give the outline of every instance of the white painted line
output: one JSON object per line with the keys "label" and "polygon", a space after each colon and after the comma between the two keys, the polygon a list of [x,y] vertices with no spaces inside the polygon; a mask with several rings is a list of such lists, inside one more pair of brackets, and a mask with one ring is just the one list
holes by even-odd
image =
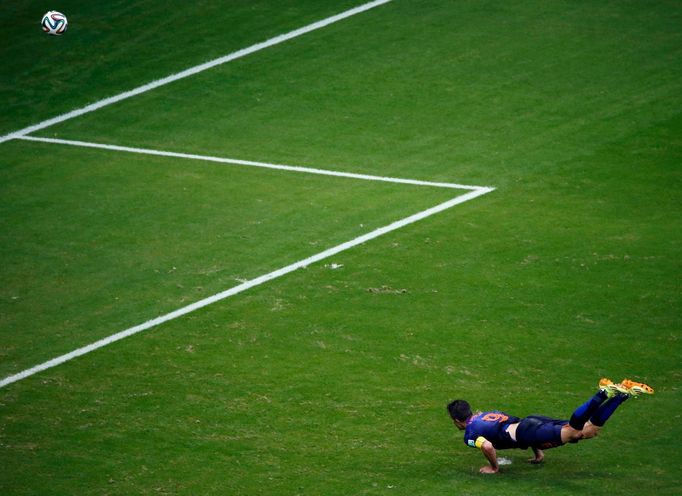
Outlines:
{"label": "white painted line", "polygon": [[187,77],[192,76],[204,71],[287,41],[353,16],[390,2],[392,0],[375,0],[287,33],[272,38],[262,42],[171,75],[108,98],[103,99],[94,103],[25,128],[0,137],[0,143],[17,138],[99,109]]}
{"label": "white painted line", "polygon": [[482,187],[380,228],[302,260],[251,280],[229,289],[164,315],[125,330],[13,375],[0,380],[0,388],[29,377],[37,373],[56,366],[125,338],[172,320],[219,301],[317,262],[398,229],[490,192],[495,189]]}
{"label": "white painted line", "polygon": [[17,138],[22,140],[91,148],[150,155],[197,160],[229,164],[233,164],[271,169],[339,177],[404,184],[445,188],[471,190],[478,190],[485,187],[450,183],[434,182],[418,180],[387,177],[327,170],[279,164],[275,164],[218,157],[147,149],[79,141],[27,136],[22,136]]}

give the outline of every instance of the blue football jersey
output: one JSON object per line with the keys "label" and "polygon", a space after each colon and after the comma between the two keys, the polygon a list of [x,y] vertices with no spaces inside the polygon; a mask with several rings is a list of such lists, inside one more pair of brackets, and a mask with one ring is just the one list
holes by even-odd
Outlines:
{"label": "blue football jersey", "polygon": [[480,436],[491,442],[496,449],[501,449],[518,448],[518,443],[512,439],[506,431],[506,427],[521,420],[517,417],[511,416],[499,411],[489,411],[480,413],[471,417],[467,422],[464,437],[464,443],[471,447],[478,447],[476,441]]}

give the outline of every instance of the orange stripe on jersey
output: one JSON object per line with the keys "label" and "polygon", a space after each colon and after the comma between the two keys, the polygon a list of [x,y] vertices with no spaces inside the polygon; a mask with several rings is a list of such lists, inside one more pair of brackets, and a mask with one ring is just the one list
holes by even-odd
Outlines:
{"label": "orange stripe on jersey", "polygon": [[509,417],[503,414],[497,413],[489,413],[482,417],[483,422],[484,421],[489,422],[503,422],[509,419]]}

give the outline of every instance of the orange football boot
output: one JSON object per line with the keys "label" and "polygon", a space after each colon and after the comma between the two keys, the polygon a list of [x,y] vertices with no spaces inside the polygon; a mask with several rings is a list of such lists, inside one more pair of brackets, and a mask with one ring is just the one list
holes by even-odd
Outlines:
{"label": "orange football boot", "polygon": [[654,394],[654,389],[648,385],[643,383],[636,382],[628,379],[624,379],[621,383],[629,392],[633,396],[638,396],[641,394]]}
{"label": "orange football boot", "polygon": [[624,386],[624,384],[619,384],[613,383],[610,379],[606,378],[601,378],[599,382],[599,389],[605,391],[608,398],[612,398],[618,393],[631,395],[631,393],[629,389]]}

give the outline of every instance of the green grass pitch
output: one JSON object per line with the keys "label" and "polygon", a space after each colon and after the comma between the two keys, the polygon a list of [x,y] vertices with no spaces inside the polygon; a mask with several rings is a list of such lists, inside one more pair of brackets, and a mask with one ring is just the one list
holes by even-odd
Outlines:
{"label": "green grass pitch", "polygon": [[[379,495],[678,494],[681,476],[682,295],[682,7],[678,1],[512,1],[393,0],[385,5],[226,64],[36,132],[32,136],[241,159],[382,176],[496,187],[495,191],[207,307],[0,389],[0,494]],[[454,197],[452,190],[356,180],[12,139],[0,144],[0,379],[307,257]],[[17,1],[0,5],[3,68],[0,72],[1,136],[361,5],[362,0],[126,1]],[[543,466],[526,465],[527,452],[502,452],[514,462],[495,477],[477,474],[485,458],[465,445],[444,411],[447,401],[464,396],[477,408],[565,417],[591,394],[600,376],[629,377],[653,384],[656,395],[622,405],[596,440],[548,451]],[[71,25],[63,37],[47,37],[37,23],[49,8],[65,12]]]}

